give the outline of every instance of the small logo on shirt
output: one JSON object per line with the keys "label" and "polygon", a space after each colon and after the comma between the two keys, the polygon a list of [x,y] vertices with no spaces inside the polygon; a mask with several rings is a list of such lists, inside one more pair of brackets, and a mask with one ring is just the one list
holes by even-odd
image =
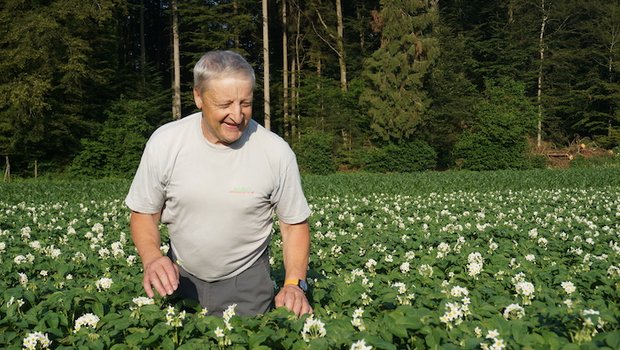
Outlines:
{"label": "small logo on shirt", "polygon": [[240,186],[241,187],[236,187],[230,190],[229,193],[240,195],[252,195],[256,193],[249,188]]}

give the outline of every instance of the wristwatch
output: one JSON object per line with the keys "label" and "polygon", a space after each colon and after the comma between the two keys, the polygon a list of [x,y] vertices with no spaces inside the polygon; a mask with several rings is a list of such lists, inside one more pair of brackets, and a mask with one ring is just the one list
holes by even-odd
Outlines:
{"label": "wristwatch", "polygon": [[293,279],[291,280],[285,280],[284,286],[285,285],[294,285],[298,286],[305,294],[307,292],[308,288],[307,282],[303,279],[296,279],[298,280]]}

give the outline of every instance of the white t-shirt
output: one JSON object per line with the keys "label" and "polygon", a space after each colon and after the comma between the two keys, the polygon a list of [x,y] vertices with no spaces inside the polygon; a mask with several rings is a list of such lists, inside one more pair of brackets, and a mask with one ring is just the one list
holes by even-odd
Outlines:
{"label": "white t-shirt", "polygon": [[160,127],[149,139],[125,202],[131,210],[145,214],[162,213],[162,222],[168,226],[172,248],[180,264],[185,270],[199,278],[208,281],[215,281],[235,276],[250,267],[268,247],[272,229],[274,209],[280,221],[291,224],[299,223],[309,218],[310,210],[303,192],[295,155],[283,139],[251,120],[240,139],[231,145],[212,144],[204,138],[201,129],[201,112]]}

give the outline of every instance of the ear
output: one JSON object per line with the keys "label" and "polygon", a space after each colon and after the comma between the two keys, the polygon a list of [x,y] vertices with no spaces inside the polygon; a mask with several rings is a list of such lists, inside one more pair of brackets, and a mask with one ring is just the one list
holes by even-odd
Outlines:
{"label": "ear", "polygon": [[195,104],[198,109],[202,109],[203,101],[202,102],[202,97],[200,91],[196,88],[194,88],[193,91],[194,98]]}

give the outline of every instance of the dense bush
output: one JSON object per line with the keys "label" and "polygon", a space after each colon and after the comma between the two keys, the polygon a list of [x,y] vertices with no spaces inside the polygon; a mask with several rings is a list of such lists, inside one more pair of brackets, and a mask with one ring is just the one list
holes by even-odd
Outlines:
{"label": "dense bush", "polygon": [[416,140],[399,144],[389,144],[384,146],[363,151],[356,153],[354,157],[356,158],[355,162],[361,169],[373,172],[387,173],[388,172],[405,173],[428,170],[434,169],[437,163],[437,152],[425,142],[420,140]]}
{"label": "dense bush", "polygon": [[486,89],[486,99],[476,108],[475,118],[468,130],[462,134],[452,150],[458,166],[464,169],[475,170],[525,169],[531,166],[527,153],[528,145],[526,136],[534,131],[535,125],[535,112],[532,106],[525,96],[523,84],[504,79],[504,80],[488,82]]}
{"label": "dense bush", "polygon": [[310,131],[302,135],[299,142],[294,144],[293,148],[296,154],[299,167],[302,173],[306,173],[323,175],[335,172],[337,167],[333,155],[334,137],[330,134],[318,131]]}
{"label": "dense bush", "polygon": [[145,145],[152,128],[146,121],[145,115],[146,102],[135,100],[128,100],[120,99],[107,112],[108,118],[96,139],[82,139],[82,151],[74,159],[69,170],[72,174],[82,176],[110,176],[131,177],[137,168]]}

